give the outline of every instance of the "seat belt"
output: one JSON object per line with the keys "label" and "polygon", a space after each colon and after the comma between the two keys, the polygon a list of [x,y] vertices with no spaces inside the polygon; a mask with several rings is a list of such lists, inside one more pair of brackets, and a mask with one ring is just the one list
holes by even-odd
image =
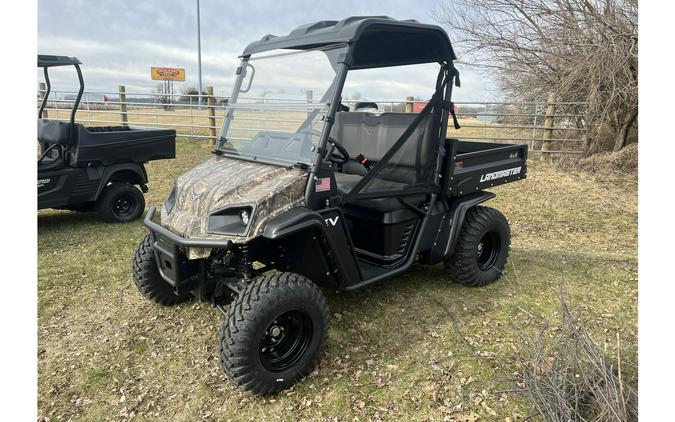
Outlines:
{"label": "seat belt", "polygon": [[[444,101],[444,109],[447,109],[453,120],[453,124],[455,129],[457,130],[461,128],[459,124],[457,116],[455,110],[455,104],[451,101]],[[459,71],[451,64],[450,71],[450,76],[454,81],[454,86],[461,87],[461,84],[459,75]],[[450,98],[452,95],[452,85],[450,88]]]}
{"label": "seat belt", "polygon": [[366,169],[366,172],[370,172],[375,165],[375,162],[374,162],[370,160],[361,153],[360,153],[354,158]]}

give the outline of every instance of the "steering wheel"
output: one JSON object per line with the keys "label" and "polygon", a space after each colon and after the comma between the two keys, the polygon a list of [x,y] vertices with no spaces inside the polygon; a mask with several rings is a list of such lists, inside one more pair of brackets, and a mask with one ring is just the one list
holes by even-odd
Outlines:
{"label": "steering wheel", "polygon": [[[349,160],[349,154],[345,147],[336,140],[330,137],[329,136],[328,141],[334,148],[331,148],[327,156],[327,160],[333,163],[341,165],[346,164]],[[339,155],[336,155],[335,152],[336,148]]]}

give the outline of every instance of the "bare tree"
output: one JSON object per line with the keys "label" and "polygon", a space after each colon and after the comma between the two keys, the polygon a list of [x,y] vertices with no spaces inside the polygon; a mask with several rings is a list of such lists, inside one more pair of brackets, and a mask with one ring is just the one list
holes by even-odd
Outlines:
{"label": "bare tree", "polygon": [[[199,90],[196,87],[188,86],[181,88],[181,92],[183,95],[178,100],[185,103],[198,103]],[[202,91],[201,96],[207,97],[208,95],[206,91]]]}
{"label": "bare tree", "polygon": [[268,95],[272,94],[273,92],[272,90],[268,89],[264,89],[260,92],[259,97],[260,98],[259,102],[264,103]]}
{"label": "bare tree", "polygon": [[437,20],[449,28],[456,49],[462,61],[491,72],[505,92],[521,100],[543,99],[548,92],[554,92],[559,100],[573,102],[588,102],[589,128],[592,141],[588,145],[589,150],[596,151],[606,145],[616,151],[628,144],[630,129],[636,125],[638,110],[638,49],[637,0],[454,0],[435,11]]}
{"label": "bare tree", "polygon": [[170,102],[170,93],[168,92],[167,87],[165,83],[161,83],[156,85],[156,87],[154,91],[158,102],[162,104],[169,104]]}

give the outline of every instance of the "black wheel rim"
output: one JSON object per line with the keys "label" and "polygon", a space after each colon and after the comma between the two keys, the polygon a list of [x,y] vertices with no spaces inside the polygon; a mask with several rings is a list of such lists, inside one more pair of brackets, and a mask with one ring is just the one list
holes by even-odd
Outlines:
{"label": "black wheel rim", "polygon": [[312,338],[312,322],[308,315],[298,310],[292,310],[283,313],[273,320],[268,326],[260,343],[259,352],[262,365],[268,370],[272,372],[282,372],[293,366],[300,360],[307,350]]}
{"label": "black wheel rim", "polygon": [[119,218],[123,219],[128,217],[132,215],[137,207],[138,201],[134,197],[130,195],[124,194],[117,196],[113,202],[113,213]]}
{"label": "black wheel rim", "polygon": [[500,239],[499,235],[496,231],[492,230],[485,233],[482,237],[477,246],[477,257],[478,265],[481,271],[487,271],[493,267],[499,254],[500,248]]}

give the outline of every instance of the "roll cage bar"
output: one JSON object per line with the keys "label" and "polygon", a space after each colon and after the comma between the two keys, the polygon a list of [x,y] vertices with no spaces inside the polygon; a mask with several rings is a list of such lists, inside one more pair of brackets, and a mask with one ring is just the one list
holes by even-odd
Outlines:
{"label": "roll cage bar", "polygon": [[84,91],[84,81],[80,66],[83,63],[75,57],[48,55],[38,55],[37,64],[39,68],[43,68],[46,86],[46,91],[39,110],[38,118],[42,118],[43,112],[46,106],[49,95],[51,92],[51,85],[48,70],[50,67],[69,66],[74,66],[78,75],[79,87],[78,93],[70,116],[71,127],[74,126],[75,116]]}

